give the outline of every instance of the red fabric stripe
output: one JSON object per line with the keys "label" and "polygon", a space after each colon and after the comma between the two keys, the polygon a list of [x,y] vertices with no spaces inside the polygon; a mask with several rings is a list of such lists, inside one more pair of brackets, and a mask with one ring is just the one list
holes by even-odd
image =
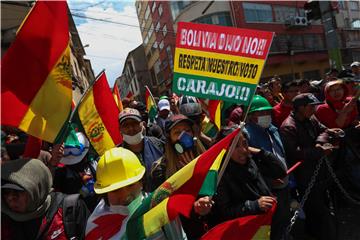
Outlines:
{"label": "red fabric stripe", "polygon": [[210,120],[213,122],[215,122],[215,117],[217,108],[220,103],[220,100],[209,100],[208,109]]}
{"label": "red fabric stripe", "polygon": [[193,172],[193,176],[182,186],[171,195],[168,202],[167,206],[169,219],[173,220],[177,215],[179,213],[185,216],[190,217],[190,213],[194,202],[198,194],[208,172],[210,168],[214,161],[221,151],[222,149],[227,148],[233,139],[238,133],[241,129],[238,129],[232,133],[213,146],[208,150],[198,159]]}
{"label": "red fabric stripe", "polygon": [[2,85],[1,94],[2,104],[2,125],[9,125],[18,126],[28,109],[31,102],[51,71],[68,44],[69,37],[67,9],[67,5],[65,1],[37,1],[33,9],[17,35],[15,40],[7,51],[2,60]]}
{"label": "red fabric stripe", "polygon": [[23,157],[34,158],[38,158],[38,157],[40,154],[42,144],[42,140],[37,138],[30,135],[29,134],[27,141],[24,152]]}
{"label": "red fabric stripe", "polygon": [[276,208],[276,204],[274,204],[271,210],[266,213],[262,215],[253,215],[245,217],[238,218],[233,220],[227,221],[216,226],[210,230],[204,235],[201,238],[201,240],[219,240],[217,239],[235,240],[239,239],[240,235],[242,240],[251,240],[257,232],[261,226],[267,225],[271,225],[272,217],[274,212]]}
{"label": "red fabric stripe", "polygon": [[116,145],[122,143],[122,136],[120,133],[120,129],[118,120],[119,110],[114,99],[107,80],[105,73],[103,73],[96,82],[93,87],[93,94],[94,98],[95,106],[106,128],[113,140]]}

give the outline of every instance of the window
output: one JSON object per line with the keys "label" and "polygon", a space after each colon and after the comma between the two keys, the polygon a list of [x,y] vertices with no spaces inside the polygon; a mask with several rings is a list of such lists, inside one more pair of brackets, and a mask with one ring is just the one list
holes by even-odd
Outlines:
{"label": "window", "polygon": [[292,16],[296,16],[296,8],[292,7],[282,6],[274,6],[275,20],[275,22],[284,22]]}
{"label": "window", "polygon": [[344,0],[339,0],[338,3],[339,10],[340,9],[345,9],[345,5]]}
{"label": "window", "polygon": [[164,41],[162,40],[159,45],[160,50],[162,50],[164,46]]}
{"label": "window", "polygon": [[141,2],[137,2],[137,13],[139,16],[141,9],[142,3]]}
{"label": "window", "polygon": [[245,16],[246,22],[273,22],[272,10],[271,5],[266,4],[248,3],[243,3],[243,5]]}
{"label": "window", "polygon": [[167,46],[167,49],[166,47],[167,54],[169,61],[170,66],[173,71],[173,58],[171,48],[171,46]]}
{"label": "window", "polygon": [[313,70],[311,71],[307,71],[303,72],[303,78],[305,79],[316,80],[321,79],[320,71],[318,70]]}
{"label": "window", "polygon": [[152,11],[154,14],[154,12],[156,8],[156,2],[154,0],[152,7]]}
{"label": "window", "polygon": [[353,28],[360,29],[360,19],[356,19],[358,20],[354,20],[351,24],[351,28]]}
{"label": "window", "polygon": [[158,22],[156,26],[155,30],[157,33],[160,29],[160,22]]}
{"label": "window", "polygon": [[145,16],[144,15],[145,20],[147,20],[150,14],[150,9],[149,4],[146,9]]}
{"label": "window", "polygon": [[350,10],[352,10],[359,11],[360,9],[359,10],[359,5],[358,1],[351,1],[349,2]]}
{"label": "window", "polygon": [[303,34],[304,43],[304,47],[305,49],[314,50],[321,50],[325,48],[325,46],[322,38],[321,35],[317,34],[305,34],[304,36]]}
{"label": "window", "polygon": [[232,22],[231,20],[230,13],[228,12],[225,12],[221,13],[217,13],[204,16],[197,19],[192,22],[200,23],[211,24],[226,26],[232,26]]}
{"label": "window", "polygon": [[160,4],[158,8],[159,14],[159,16],[161,16],[163,12],[162,4]]}
{"label": "window", "polygon": [[191,4],[191,1],[170,1],[170,4],[171,12],[173,20],[175,20],[178,15],[181,11],[183,9],[190,4]]}
{"label": "window", "polygon": [[156,40],[155,39],[153,46],[152,47],[155,51],[158,47],[158,44]]}
{"label": "window", "polygon": [[166,36],[167,32],[167,30],[166,23],[163,27],[162,32],[163,30],[163,35]]}

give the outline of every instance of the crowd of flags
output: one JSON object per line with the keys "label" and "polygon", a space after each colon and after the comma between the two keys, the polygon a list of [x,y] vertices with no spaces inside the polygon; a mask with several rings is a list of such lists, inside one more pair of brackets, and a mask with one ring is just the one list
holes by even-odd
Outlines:
{"label": "crowd of flags", "polygon": [[[99,156],[106,151],[122,143],[118,119],[118,115],[123,109],[119,91],[115,84],[111,92],[104,72],[101,73],[85,92],[79,103],[75,106],[72,95],[72,83],[69,40],[68,9],[66,1],[37,1],[20,28],[14,41],[3,57],[1,64],[2,70],[2,79],[1,100],[2,114],[1,119],[2,125],[9,125],[20,129],[36,139],[54,143],[65,139],[71,129],[70,125],[76,122],[87,136],[92,146]],[[194,202],[199,195],[212,195],[216,192],[217,173],[221,165],[222,158],[226,152],[231,141],[238,133],[238,129],[191,162],[164,182],[161,186],[147,197],[128,220],[126,235],[131,239],[143,239],[160,230],[162,226],[176,218],[180,214],[189,217]],[[202,239],[215,239],[214,236],[220,236],[224,239],[235,239],[228,236],[244,239],[252,239],[263,227],[270,225],[272,210],[268,214],[241,219],[221,225],[208,233]],[[211,119],[219,129],[221,125],[221,101],[210,100],[207,109]],[[146,86],[146,109],[149,115],[150,122],[154,120],[157,113],[156,101]],[[94,219],[95,223],[112,219],[104,215],[98,219]],[[227,229],[236,229],[241,235],[232,232],[230,236]],[[116,228],[111,228],[107,234],[117,234]],[[123,219],[119,219],[118,224],[111,225],[119,228]],[[99,232],[93,231],[93,235],[98,237]]]}

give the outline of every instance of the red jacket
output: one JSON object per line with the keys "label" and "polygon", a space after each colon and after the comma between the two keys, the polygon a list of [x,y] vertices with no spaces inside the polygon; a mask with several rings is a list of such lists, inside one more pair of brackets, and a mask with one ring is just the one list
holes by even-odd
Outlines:
{"label": "red jacket", "polygon": [[284,104],[284,100],[283,100],[275,106],[273,107],[272,114],[272,122],[276,127],[280,128],[283,122],[289,115],[293,108],[290,104],[290,106],[288,106]]}

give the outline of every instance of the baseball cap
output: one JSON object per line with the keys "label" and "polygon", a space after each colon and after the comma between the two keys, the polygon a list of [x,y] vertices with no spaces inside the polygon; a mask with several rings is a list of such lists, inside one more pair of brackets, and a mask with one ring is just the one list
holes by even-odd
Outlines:
{"label": "baseball cap", "polygon": [[159,112],[160,111],[165,110],[169,110],[170,112],[170,104],[168,100],[166,99],[161,99],[158,103]]}
{"label": "baseball cap", "polygon": [[360,67],[360,62],[356,61],[354,62],[349,66],[352,67]]}
{"label": "baseball cap", "polygon": [[313,94],[309,93],[303,93],[298,95],[292,100],[294,108],[302,106],[311,105],[317,105],[322,104]]}
{"label": "baseball cap", "polygon": [[174,114],[176,115],[172,115],[166,123],[165,130],[166,128],[166,132],[170,132],[171,129],[179,123],[182,122],[186,122],[192,126],[194,122],[190,119],[184,115],[180,114]]}
{"label": "baseball cap", "polygon": [[2,189],[11,189],[19,191],[25,191],[25,189],[20,186],[16,184],[11,183],[7,183],[1,186]]}
{"label": "baseball cap", "polygon": [[127,119],[133,119],[139,122],[143,121],[142,120],[141,115],[139,111],[133,108],[126,108],[121,112],[120,112],[119,116],[119,120],[120,124]]}

